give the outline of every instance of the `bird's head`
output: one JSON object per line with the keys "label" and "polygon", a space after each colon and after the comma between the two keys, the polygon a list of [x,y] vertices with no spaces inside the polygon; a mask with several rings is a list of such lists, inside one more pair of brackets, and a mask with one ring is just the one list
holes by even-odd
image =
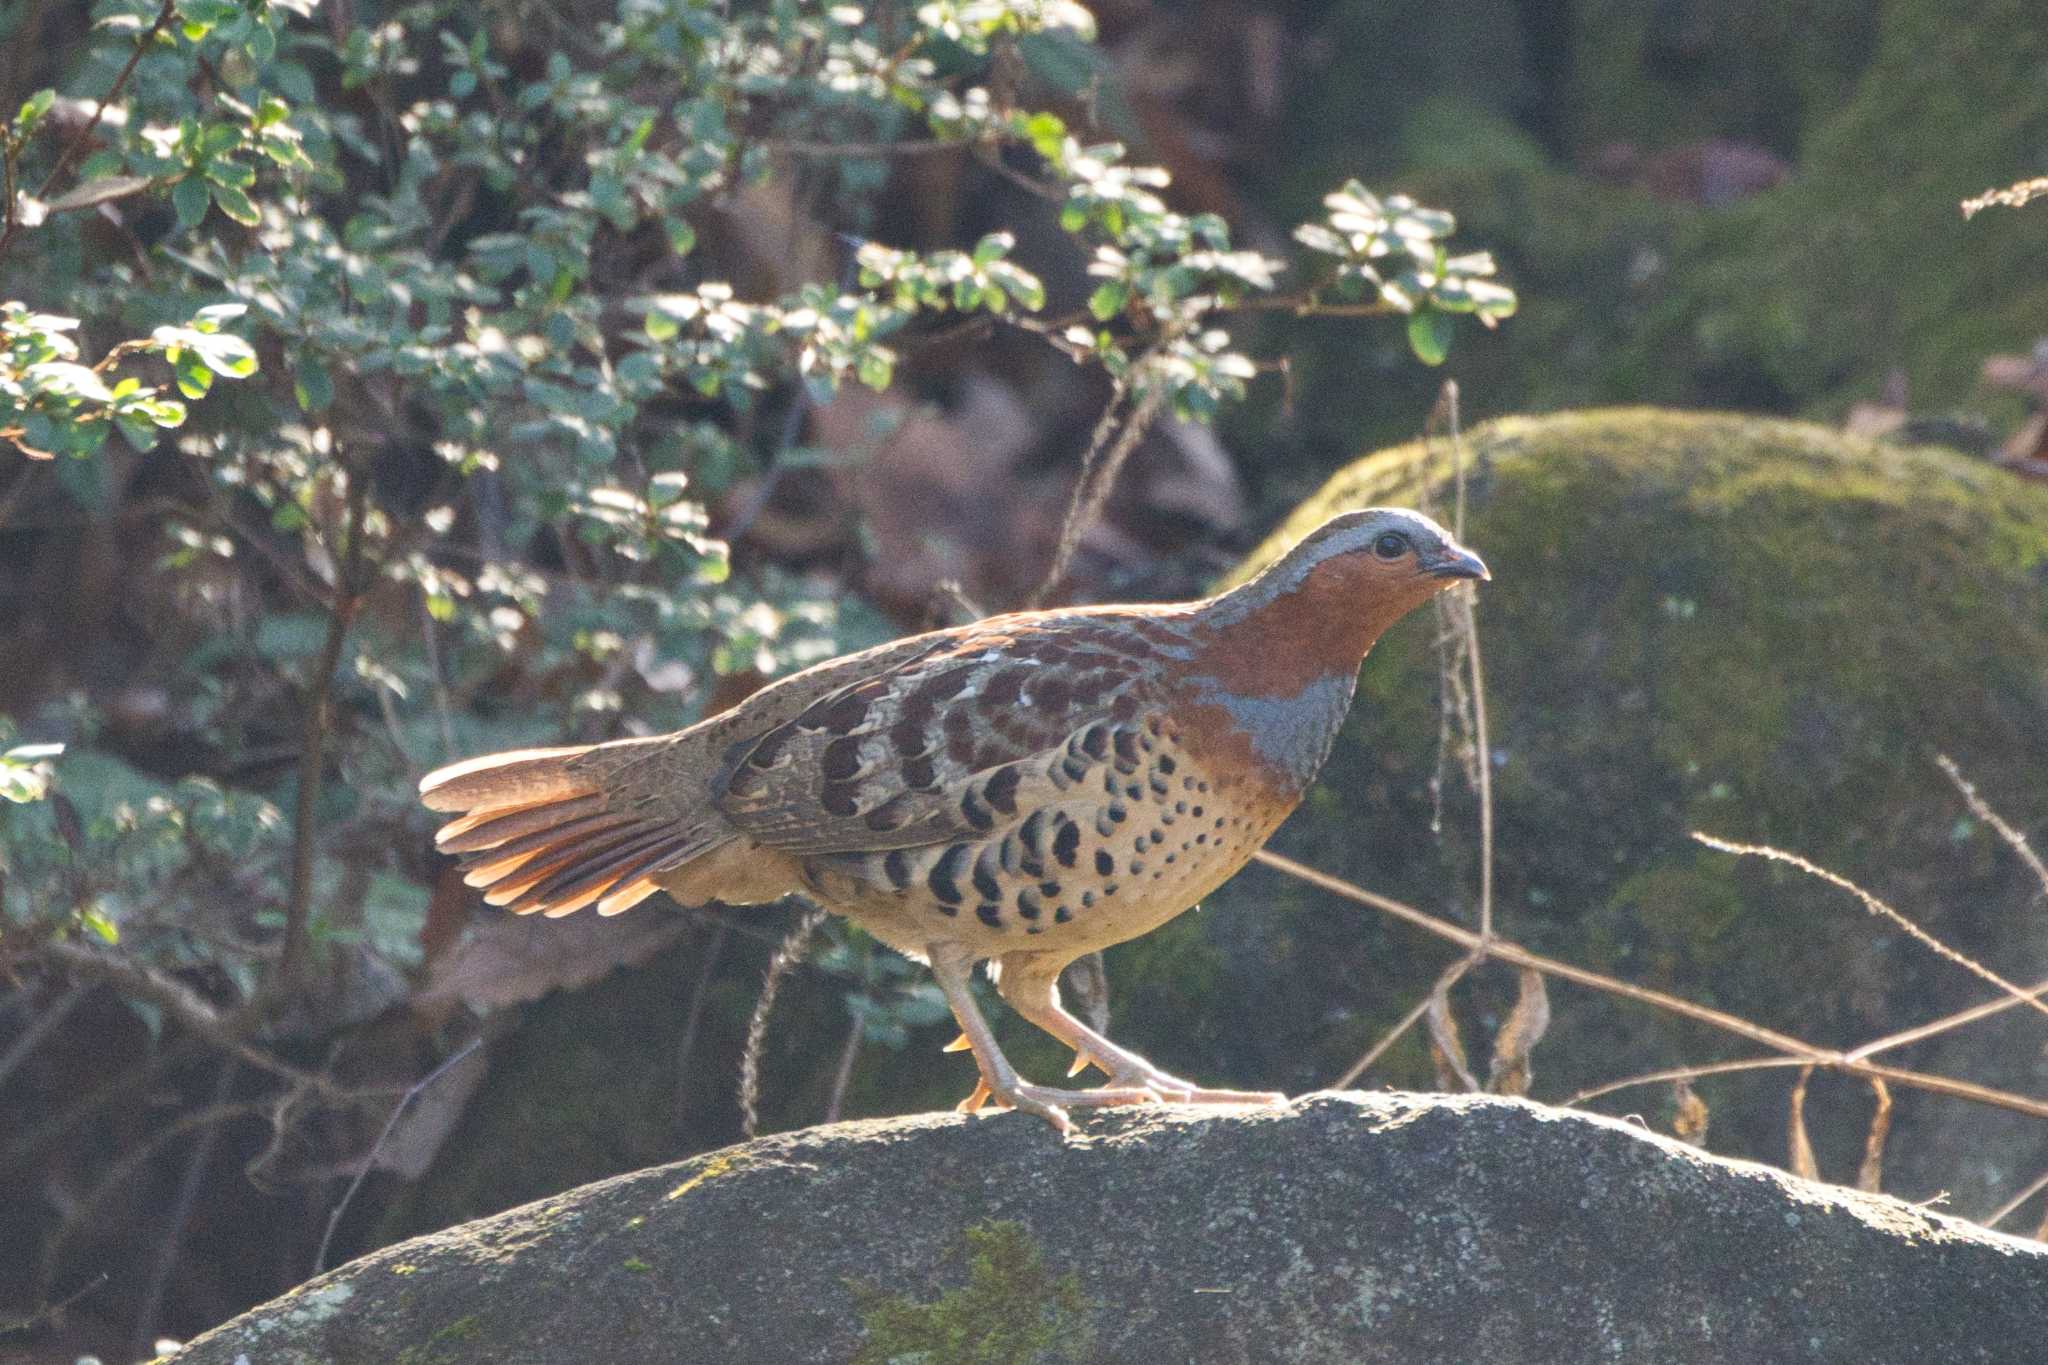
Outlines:
{"label": "bird's head", "polygon": [[1212,619],[1225,628],[1256,619],[1304,668],[1352,669],[1382,631],[1436,593],[1460,581],[1490,579],[1486,564],[1435,521],[1417,512],[1398,508],[1373,508],[1342,513],[1326,521],[1253,580],[1211,602]]}
{"label": "bird's head", "polygon": [[1434,520],[1418,512],[1400,508],[1371,508],[1341,514],[1325,522],[1285,555],[1275,569],[1298,569],[1298,583],[1326,566],[1339,571],[1344,581],[1362,591],[1391,591],[1400,596],[1427,595],[1460,579],[1489,580],[1491,575],[1483,561]]}

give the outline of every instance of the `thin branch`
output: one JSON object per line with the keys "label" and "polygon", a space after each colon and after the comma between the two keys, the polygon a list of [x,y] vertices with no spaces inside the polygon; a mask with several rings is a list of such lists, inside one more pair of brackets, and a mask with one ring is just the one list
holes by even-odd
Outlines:
{"label": "thin branch", "polygon": [[406,1090],[397,1102],[377,1138],[362,1159],[344,1195],[331,1210],[309,1274],[317,1275],[325,1268],[327,1254],[340,1221],[366,1179],[379,1152],[412,1102],[445,1074],[475,1051],[483,1043],[482,1035],[473,1037]]}
{"label": "thin branch", "polygon": [[1887,1035],[1849,1050],[1845,1054],[1850,1060],[1859,1060],[1964,1026],[1975,1021],[2028,1003],[2048,994],[2048,979],[2029,988],[2022,997],[2004,996],[1950,1014],[1925,1024]]}
{"label": "thin branch", "polygon": [[1871,913],[1890,920],[1910,936],[1940,956],[1960,966],[2004,991],[2018,1003],[2023,1003],[2047,1016],[2048,1005],[1978,962],[1937,939],[1880,898],[1843,876],[1821,867],[1796,854],[1769,846],[1740,844],[1693,830],[1692,837],[1708,847],[1733,854],[1753,856],[1784,863],[1848,892],[1859,900]]}
{"label": "thin branch", "polygon": [[207,1129],[215,1125],[269,1112],[273,1104],[263,1101],[235,1101],[191,1111],[152,1129],[148,1136],[118,1159],[84,1195],[66,1208],[61,1222],[44,1243],[38,1258],[35,1283],[46,1288],[54,1279],[61,1262],[63,1250],[76,1229],[89,1221],[110,1196],[127,1183],[160,1148],[188,1133]]}
{"label": "thin branch", "polygon": [[28,1331],[44,1321],[57,1319],[69,1307],[105,1284],[109,1277],[108,1272],[101,1272],[84,1285],[61,1300],[47,1305],[29,1316],[0,1323],[0,1336]]}
{"label": "thin branch", "polygon": [[[90,119],[80,128],[36,191],[36,199],[46,199],[53,185],[78,157],[97,129],[109,105],[119,97],[147,49],[175,16],[176,0],[164,0],[153,22],[138,39],[134,49],[110,89],[98,102]],[[0,257],[4,257],[18,226],[13,213],[13,196],[11,184],[8,199],[8,219],[4,231],[0,231]]]}
{"label": "thin branch", "polygon": [[[160,1239],[135,1316],[135,1325],[130,1341],[130,1354],[145,1360],[156,1337],[154,1329],[170,1276],[184,1243],[184,1234],[219,1138],[222,1125],[216,1124],[203,1128],[186,1163],[186,1169]],[[215,1109],[228,1103],[240,1066],[232,1057],[221,1064],[212,1103]]]}
{"label": "thin branch", "polygon": [[1973,814],[1992,827],[2026,865],[2044,891],[2048,894],[2048,867],[2033,849],[2024,835],[2001,816],[1981,797],[1974,785],[1965,778],[1957,764],[1947,754],[1936,754],[1936,763],[1955,785]]}
{"label": "thin branch", "polygon": [[255,1066],[328,1098],[344,1097],[350,1092],[326,1075],[300,1068],[269,1054],[246,1040],[241,1031],[253,1018],[246,1009],[228,1017],[180,981],[130,957],[97,951],[60,939],[40,946],[37,955],[78,975],[104,982],[131,996],[158,1006],[167,1016],[200,1040]]}
{"label": "thin branch", "polygon": [[1699,1079],[1706,1076],[1759,1070],[1806,1066],[1810,1064],[1807,1058],[1788,1056],[1773,1056],[1677,1067],[1627,1077],[1582,1090],[1561,1102],[1561,1107],[1569,1108],[1626,1089],[1647,1085]]}
{"label": "thin branch", "polygon": [[33,1018],[0,1058],[0,1086],[4,1086],[13,1073],[69,1016],[88,994],[91,987],[81,984],[73,987]]}
{"label": "thin branch", "polygon": [[676,1087],[671,1116],[671,1129],[674,1137],[681,1139],[686,1104],[691,1094],[689,1084],[689,1063],[695,1047],[710,994],[710,986],[730,931],[728,923],[721,918],[714,925],[704,950],[698,974],[691,991],[675,1062]]}
{"label": "thin branch", "polygon": [[828,1123],[835,1122],[840,1118],[843,1103],[865,1034],[865,1018],[855,1014],[840,1055],[822,1121]]}
{"label": "thin branch", "polygon": [[296,797],[292,871],[282,949],[271,993],[273,999],[288,999],[297,995],[309,949],[317,821],[317,800],[323,777],[331,694],[342,651],[360,602],[368,479],[342,463],[337,466],[346,484],[345,545],[338,568],[325,639],[317,660],[305,706]]}
{"label": "thin branch", "polygon": [[1707,1024],[1783,1052],[1795,1064],[1814,1064],[1853,1075],[1881,1078],[1892,1083],[2047,1119],[2048,1101],[1952,1078],[1870,1062],[1772,1030],[1735,1015],[1544,956],[1504,939],[1483,940],[1476,932],[1263,849],[1253,859],[1337,895],[1398,918],[1470,950],[1483,945],[1490,958],[1518,965]]}
{"label": "thin branch", "polygon": [[1118,410],[1131,391],[1131,377],[1120,380],[1094,431],[1071,494],[1052,561],[1040,583],[1027,600],[1026,607],[1039,607],[1065,576],[1084,533],[1099,516],[1112,491],[1120,469],[1146,433],[1167,396],[1164,383],[1144,381],[1143,374],[1150,352],[1132,364],[1130,374],[1143,386],[1128,416],[1119,423]]}
{"label": "thin branch", "polygon": [[[1344,1089],[1351,1085],[1428,1012],[1435,994],[1434,990],[1422,997],[1398,1022],[1327,1088]],[[1438,983],[1438,987],[1447,989],[1479,960],[1476,954],[1469,954],[1452,964]]]}
{"label": "thin branch", "polygon": [[753,145],[772,152],[781,152],[796,156],[820,158],[874,158],[907,157],[966,151],[973,145],[965,141],[917,140],[854,142],[820,141],[769,137],[754,139]]}
{"label": "thin branch", "polygon": [[1994,1228],[2042,1190],[2048,1188],[2048,1172],[2044,1172],[1982,1221],[1985,1227]]}

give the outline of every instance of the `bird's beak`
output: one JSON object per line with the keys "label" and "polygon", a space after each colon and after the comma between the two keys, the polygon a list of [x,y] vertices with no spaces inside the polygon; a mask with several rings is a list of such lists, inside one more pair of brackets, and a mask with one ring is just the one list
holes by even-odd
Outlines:
{"label": "bird's beak", "polygon": [[1424,571],[1432,576],[1490,581],[1491,576],[1486,564],[1475,554],[1458,546],[1447,546],[1424,563]]}

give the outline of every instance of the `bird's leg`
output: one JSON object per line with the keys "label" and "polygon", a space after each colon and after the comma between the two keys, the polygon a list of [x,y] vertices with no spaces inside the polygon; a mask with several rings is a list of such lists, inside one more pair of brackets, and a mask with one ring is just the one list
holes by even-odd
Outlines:
{"label": "bird's leg", "polygon": [[1108,1088],[1080,1091],[1039,1086],[1024,1081],[1004,1056],[974,1000],[970,985],[974,956],[959,945],[933,944],[927,949],[933,973],[954,1014],[980,1073],[976,1089],[959,1108],[974,1113],[987,1101],[1038,1115],[1064,1135],[1072,1128],[1065,1110],[1070,1106],[1099,1106],[1161,1101],[1161,1094],[1148,1087]]}
{"label": "bird's leg", "polygon": [[1105,1072],[1111,1089],[1152,1091],[1169,1102],[1214,1105],[1265,1105],[1286,1103],[1284,1094],[1208,1089],[1165,1072],[1137,1054],[1123,1048],[1063,1010],[1056,981],[1066,962],[1037,954],[1004,957],[998,981],[999,993],[1020,1015],[1076,1051],[1072,1076],[1092,1063]]}

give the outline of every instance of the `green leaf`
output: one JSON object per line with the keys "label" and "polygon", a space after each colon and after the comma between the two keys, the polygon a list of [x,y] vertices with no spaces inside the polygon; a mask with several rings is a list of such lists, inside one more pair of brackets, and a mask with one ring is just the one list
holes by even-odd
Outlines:
{"label": "green leaf", "polygon": [[303,352],[297,357],[294,376],[294,396],[302,411],[313,413],[324,412],[331,404],[334,396],[332,380],[323,362],[310,352]]}
{"label": "green leaf", "polygon": [[96,907],[84,907],[77,912],[78,918],[82,925],[104,943],[111,946],[117,944],[120,936],[118,926],[102,911]]}
{"label": "green leaf", "polygon": [[228,185],[214,184],[211,188],[212,201],[231,219],[245,226],[257,226],[260,222],[260,215],[254,205],[242,190]]}
{"label": "green leaf", "polygon": [[228,333],[197,334],[191,341],[190,348],[198,353],[208,368],[223,377],[243,378],[256,373],[258,366],[257,357],[249,342],[238,336]]}
{"label": "green leaf", "polygon": [[184,396],[195,401],[205,396],[213,383],[213,373],[197,353],[190,349],[180,349],[168,357],[173,367],[175,384]]}
{"label": "green leaf", "polygon": [[1407,328],[1408,340],[1415,355],[1427,365],[1434,366],[1442,364],[1448,353],[1453,323],[1451,315],[1429,308],[1424,308],[1410,315]]}
{"label": "green leaf", "polygon": [[887,350],[877,347],[863,352],[856,363],[856,374],[860,382],[873,390],[880,391],[888,388],[893,376],[894,356]]}
{"label": "green leaf", "polygon": [[1127,283],[1119,279],[1106,282],[1093,291],[1088,301],[1089,312],[1099,321],[1107,321],[1119,314],[1127,304],[1130,291]]}
{"label": "green leaf", "polygon": [[30,134],[54,104],[55,92],[52,87],[35,91],[21,106],[14,121],[16,136],[23,137]]}
{"label": "green leaf", "polygon": [[187,229],[195,227],[204,219],[210,198],[206,182],[196,174],[189,174],[172,185],[172,200],[180,225]]}

